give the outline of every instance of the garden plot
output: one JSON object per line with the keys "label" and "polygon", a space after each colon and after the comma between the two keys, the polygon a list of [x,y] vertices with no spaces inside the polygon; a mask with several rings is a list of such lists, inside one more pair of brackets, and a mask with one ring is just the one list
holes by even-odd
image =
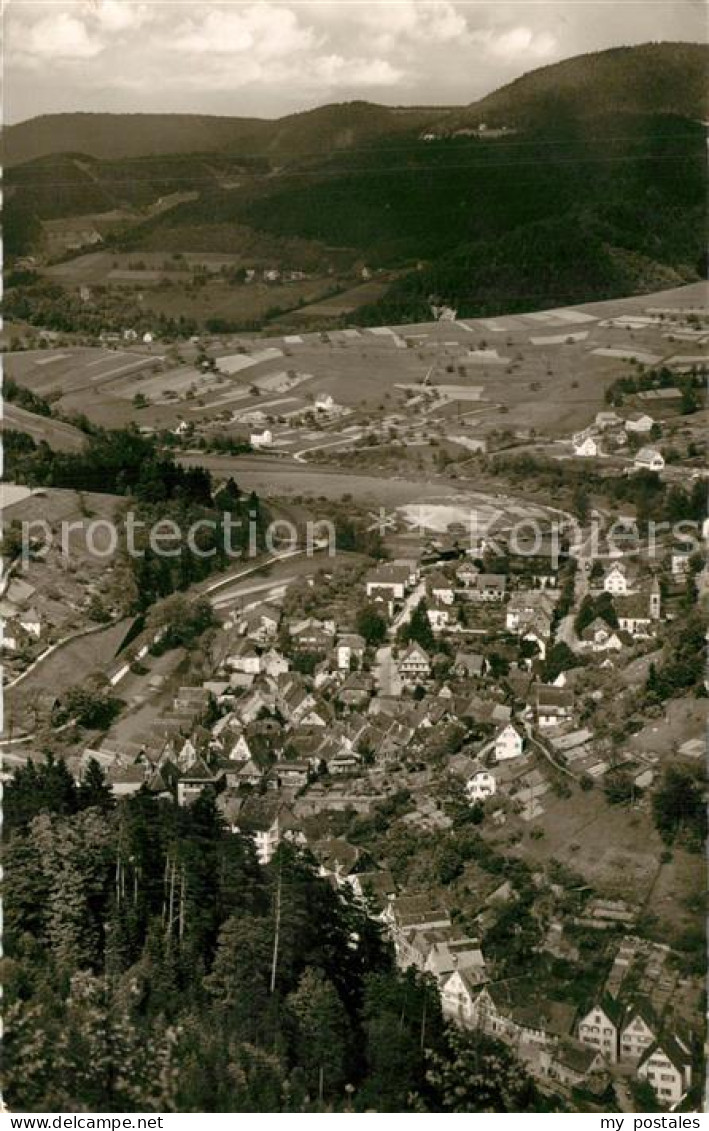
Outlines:
{"label": "garden plot", "polygon": [[277,347],[268,347],[268,348],[256,351],[250,354],[244,354],[240,353],[218,357],[215,362],[220,371],[229,375],[235,374],[265,361],[273,360],[283,356],[283,350]]}
{"label": "garden plot", "polygon": [[589,335],[589,331],[578,331],[568,334],[564,334],[545,336],[535,336],[529,338],[532,345],[559,345],[576,343],[587,339]]}
{"label": "garden plot", "polygon": [[497,350],[484,348],[470,351],[464,356],[467,363],[500,365],[507,365],[511,363],[511,358],[499,355]]}
{"label": "garden plot", "polygon": [[635,362],[650,366],[657,364],[662,360],[661,356],[631,349],[620,347],[616,348],[610,347],[599,347],[591,351],[596,356],[606,357]]}

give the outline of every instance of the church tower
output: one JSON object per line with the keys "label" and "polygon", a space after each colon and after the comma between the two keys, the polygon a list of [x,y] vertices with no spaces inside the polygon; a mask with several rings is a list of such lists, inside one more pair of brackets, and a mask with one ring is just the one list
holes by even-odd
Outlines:
{"label": "church tower", "polygon": [[649,601],[649,611],[650,615],[653,620],[659,620],[661,615],[661,593],[658,579],[655,577],[652,584]]}

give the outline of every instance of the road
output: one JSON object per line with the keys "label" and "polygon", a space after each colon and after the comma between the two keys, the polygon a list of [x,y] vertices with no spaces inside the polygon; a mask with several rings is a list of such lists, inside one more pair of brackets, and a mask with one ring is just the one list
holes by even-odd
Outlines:
{"label": "road", "polygon": [[392,654],[392,647],[387,645],[377,650],[374,668],[374,674],[376,685],[383,696],[401,696],[402,686]]}
{"label": "road", "polygon": [[390,631],[392,636],[395,636],[399,629],[410,621],[412,613],[422,598],[424,598],[426,593],[425,582],[421,581],[412,592],[405,600],[403,607],[392,623]]}

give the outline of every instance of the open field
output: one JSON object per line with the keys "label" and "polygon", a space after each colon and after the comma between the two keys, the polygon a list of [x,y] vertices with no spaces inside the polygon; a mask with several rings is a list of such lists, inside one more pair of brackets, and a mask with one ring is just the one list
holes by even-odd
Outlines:
{"label": "open field", "polygon": [[[330,394],[337,405],[353,410],[364,424],[390,413],[412,423],[426,416],[460,416],[472,438],[484,438],[493,430],[531,431],[554,441],[589,423],[604,404],[605,387],[620,376],[636,371],[629,354],[647,355],[681,366],[669,323],[646,312],[656,310],[687,310],[706,305],[707,287],[701,283],[667,292],[568,309],[497,318],[262,337],[234,336],[204,342],[209,352],[226,371],[221,375],[201,373],[190,364],[196,349],[187,343],[178,350],[182,361],[167,358],[161,346],[109,350],[66,348],[7,354],[7,373],[39,394],[62,392],[61,409],[84,412],[97,423],[124,423],[133,418],[146,427],[170,427],[186,417],[199,429],[217,424],[227,433],[234,430],[231,408],[268,416],[286,448],[288,425],[277,418],[306,410],[317,394]],[[295,402],[267,404],[263,394],[284,390],[284,374],[289,374],[289,397],[297,382]],[[129,403],[139,391],[152,403],[138,413]],[[692,358],[706,357],[706,347],[692,343]],[[554,332],[540,337],[540,327]]]}
{"label": "open field", "polygon": [[10,402],[4,402],[2,410],[2,418],[4,427],[24,432],[30,435],[36,443],[44,441],[57,451],[77,451],[85,444],[85,437],[81,431],[73,426],[57,420],[30,412]]}

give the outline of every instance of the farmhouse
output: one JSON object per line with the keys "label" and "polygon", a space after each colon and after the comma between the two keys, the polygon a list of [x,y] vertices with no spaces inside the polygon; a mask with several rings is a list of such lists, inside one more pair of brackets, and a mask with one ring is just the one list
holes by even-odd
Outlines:
{"label": "farmhouse", "polygon": [[605,572],[603,579],[603,590],[614,595],[626,595],[631,591],[633,578],[630,570],[626,563],[622,562],[614,562]]}
{"label": "farmhouse", "polygon": [[272,431],[268,429],[264,429],[261,433],[250,433],[250,443],[253,448],[258,448],[271,446],[273,443],[273,435]]}

